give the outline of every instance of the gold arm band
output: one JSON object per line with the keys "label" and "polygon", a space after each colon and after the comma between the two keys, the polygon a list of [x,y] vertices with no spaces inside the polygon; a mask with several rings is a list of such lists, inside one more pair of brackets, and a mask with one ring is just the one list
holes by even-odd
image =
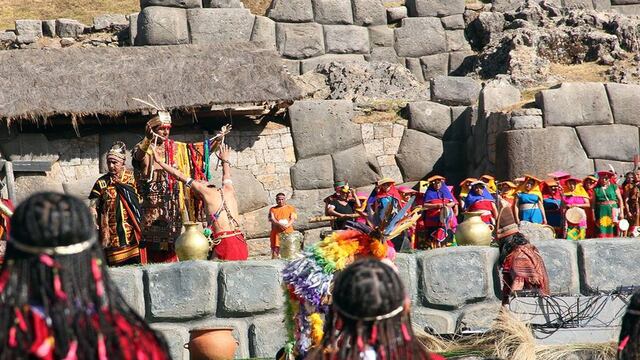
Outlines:
{"label": "gold arm band", "polygon": [[143,141],[140,143],[139,144],[139,149],[143,152],[148,154],[149,153],[148,151],[151,144],[151,140],[145,137]]}

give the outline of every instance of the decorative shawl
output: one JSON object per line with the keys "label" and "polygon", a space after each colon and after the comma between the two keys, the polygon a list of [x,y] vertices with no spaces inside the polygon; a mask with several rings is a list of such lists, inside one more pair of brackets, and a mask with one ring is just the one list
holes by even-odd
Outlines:
{"label": "decorative shawl", "polygon": [[478,180],[475,178],[466,178],[466,179],[462,181],[459,185],[460,185],[460,193],[459,195],[460,199],[464,200],[469,193],[470,191],[470,185],[473,181],[474,182]]}
{"label": "decorative shawl", "polygon": [[474,191],[470,191],[464,202],[464,207],[465,211],[467,209],[477,202],[482,201],[489,201],[494,202],[495,200],[494,198],[488,190],[486,186],[484,187],[483,188],[483,193],[480,195],[476,194]]}
{"label": "decorative shawl", "polygon": [[590,197],[589,195],[582,184],[581,183],[577,183],[574,190],[572,191],[569,190],[568,186],[566,187],[563,195],[566,197],[581,197],[587,199],[588,201]]}
{"label": "decorative shawl", "polygon": [[446,183],[443,182],[440,189],[436,191],[430,184],[427,189],[424,196],[424,203],[428,203],[437,200],[447,199],[453,202],[457,203],[457,201],[454,197]]}
{"label": "decorative shawl", "polygon": [[482,175],[480,179],[485,183],[489,193],[494,194],[497,192],[497,187],[496,182],[494,177],[489,175]]}
{"label": "decorative shawl", "polygon": [[[516,193],[526,193],[536,195],[541,199],[543,199],[543,196],[541,190],[541,181],[538,179],[534,177],[529,175],[525,175],[525,178],[523,183],[519,185],[520,186],[516,189]],[[533,180],[535,183],[531,190],[527,191],[526,188],[526,184],[529,180]]]}

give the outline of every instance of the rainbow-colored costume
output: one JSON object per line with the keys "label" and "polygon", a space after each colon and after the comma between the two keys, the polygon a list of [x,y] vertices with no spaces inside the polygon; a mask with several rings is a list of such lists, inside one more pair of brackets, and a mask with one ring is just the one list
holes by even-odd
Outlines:
{"label": "rainbow-colored costume", "polygon": [[387,242],[415,224],[420,215],[419,211],[407,212],[413,202],[412,198],[398,214],[387,220],[374,229],[353,223],[353,229],[333,232],[318,243],[307,248],[302,257],[291,262],[283,269],[284,288],[286,295],[286,320],[289,340],[286,349],[289,354],[296,353],[304,356],[311,348],[319,344],[323,336],[323,315],[328,313],[331,302],[331,290],[334,274],[340,271],[360,257],[374,257],[381,260],[387,258],[391,260],[395,259],[395,250]]}

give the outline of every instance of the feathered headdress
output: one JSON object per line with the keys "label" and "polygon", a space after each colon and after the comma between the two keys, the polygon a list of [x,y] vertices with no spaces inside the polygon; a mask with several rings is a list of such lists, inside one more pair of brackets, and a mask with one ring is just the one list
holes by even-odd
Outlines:
{"label": "feathered headdress", "polygon": [[111,148],[108,152],[107,154],[107,158],[112,157],[114,157],[124,161],[125,159],[126,161],[126,146],[123,142],[119,141],[118,141],[114,143],[113,144]]}
{"label": "feathered headdress", "polygon": [[151,102],[136,98],[131,98],[134,100],[151,107],[157,111],[157,116],[149,120],[148,124],[153,128],[159,126],[171,126],[172,122],[171,116],[169,112],[163,106],[158,104],[149,94],[148,96]]}

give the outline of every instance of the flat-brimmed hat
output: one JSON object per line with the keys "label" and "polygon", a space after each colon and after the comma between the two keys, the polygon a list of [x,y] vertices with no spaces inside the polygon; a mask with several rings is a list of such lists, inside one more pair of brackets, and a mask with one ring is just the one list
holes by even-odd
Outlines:
{"label": "flat-brimmed hat", "polygon": [[391,178],[383,178],[379,180],[378,179],[377,185],[379,186],[384,184],[388,184],[390,183],[395,184],[395,180],[394,180]]}
{"label": "flat-brimmed hat", "polygon": [[607,177],[612,177],[616,174],[611,171],[605,170],[603,171],[598,171],[597,173],[598,177],[602,178]]}
{"label": "flat-brimmed hat", "polygon": [[483,187],[486,187],[486,183],[485,183],[482,181],[476,180],[478,181],[475,181],[471,183],[470,182],[470,187],[475,187],[473,186],[479,185]]}
{"label": "flat-brimmed hat", "polygon": [[435,181],[438,180],[446,180],[446,178],[442,176],[438,175],[435,175],[430,177],[426,180],[429,182]]}

